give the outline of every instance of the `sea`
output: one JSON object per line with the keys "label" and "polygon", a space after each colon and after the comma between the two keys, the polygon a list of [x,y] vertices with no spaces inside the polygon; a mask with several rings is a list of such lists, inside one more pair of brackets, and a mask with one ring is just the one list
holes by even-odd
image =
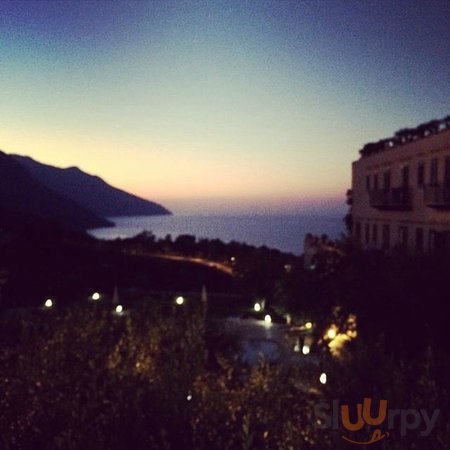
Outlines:
{"label": "sea", "polygon": [[115,223],[115,227],[91,229],[89,234],[99,239],[109,240],[132,237],[144,231],[152,232],[157,238],[163,238],[169,234],[174,238],[184,234],[194,235],[198,238],[219,239],[225,242],[235,241],[255,246],[265,246],[298,255],[302,254],[304,238],[307,233],[318,235],[324,234],[333,239],[339,238],[344,232],[343,217],[327,217],[303,215],[238,215],[234,216],[224,215],[178,215],[154,216],[112,217],[108,219]]}

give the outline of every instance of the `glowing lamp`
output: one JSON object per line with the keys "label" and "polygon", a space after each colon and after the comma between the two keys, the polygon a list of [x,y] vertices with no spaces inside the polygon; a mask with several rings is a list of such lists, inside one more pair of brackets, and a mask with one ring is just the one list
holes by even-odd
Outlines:
{"label": "glowing lamp", "polygon": [[329,339],[334,339],[336,336],[336,330],[334,328],[330,328],[327,332],[327,335]]}
{"label": "glowing lamp", "polygon": [[47,308],[51,308],[53,305],[53,301],[51,299],[47,299],[44,304],[45,307]]}

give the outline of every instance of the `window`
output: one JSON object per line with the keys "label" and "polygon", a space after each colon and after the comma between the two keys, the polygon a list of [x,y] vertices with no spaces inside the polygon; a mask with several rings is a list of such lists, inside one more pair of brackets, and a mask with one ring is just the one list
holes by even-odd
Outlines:
{"label": "window", "polygon": [[445,159],[445,164],[444,181],[444,185],[446,188],[450,187],[450,156],[447,156]]}
{"label": "window", "polygon": [[419,162],[417,168],[417,185],[418,187],[422,187],[425,183],[425,166],[424,162]]}
{"label": "window", "polygon": [[430,252],[434,252],[436,249],[436,230],[431,230],[429,231],[428,242],[428,247]]}
{"label": "window", "polygon": [[369,190],[370,190],[371,186],[370,179],[370,175],[367,175],[366,178],[366,189]]}
{"label": "window", "polygon": [[431,160],[430,171],[430,185],[438,186],[436,185],[438,185],[438,160],[439,159],[435,158]]}
{"label": "window", "polygon": [[444,184],[443,195],[443,199],[448,205],[450,202],[450,156],[446,156],[445,161],[444,177],[444,181],[443,186]]}
{"label": "window", "polygon": [[409,166],[407,165],[402,167],[402,187],[406,188],[407,187],[409,186]]}
{"label": "window", "polygon": [[382,228],[382,243],[383,249],[388,250],[389,250],[390,246],[390,226],[388,225],[383,225]]}
{"label": "window", "polygon": [[405,226],[400,226],[399,229],[399,245],[403,248],[407,248],[408,244],[408,228]]}
{"label": "window", "polygon": [[355,239],[358,244],[362,243],[361,242],[361,223],[359,222],[356,223],[355,232]]}
{"label": "window", "polygon": [[390,171],[386,171],[383,175],[383,189],[386,191],[390,190],[391,186],[391,173]]}
{"label": "window", "polygon": [[423,251],[424,237],[424,233],[423,228],[416,228],[416,239],[415,243],[416,251],[421,252]]}

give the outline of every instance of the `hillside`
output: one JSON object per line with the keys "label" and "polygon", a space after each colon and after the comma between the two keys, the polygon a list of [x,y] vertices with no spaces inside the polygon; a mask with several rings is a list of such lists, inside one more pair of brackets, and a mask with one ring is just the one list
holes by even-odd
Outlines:
{"label": "hillside", "polygon": [[95,214],[90,210],[50,189],[31,176],[29,172],[11,156],[0,151],[0,226],[10,227],[25,220],[29,223],[47,221],[57,222],[66,229],[81,230],[98,227],[111,226],[110,222]]}
{"label": "hillside", "polygon": [[17,155],[11,155],[15,160],[28,170],[35,179],[59,194],[74,201],[102,217],[149,215],[163,215],[172,214],[166,208],[154,202],[146,200],[109,185],[99,177],[90,175],[75,167],[63,169],[40,163],[31,158]]}

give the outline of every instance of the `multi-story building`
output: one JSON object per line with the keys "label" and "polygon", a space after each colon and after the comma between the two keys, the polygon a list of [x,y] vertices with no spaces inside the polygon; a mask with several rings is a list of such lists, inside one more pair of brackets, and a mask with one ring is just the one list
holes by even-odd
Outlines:
{"label": "multi-story building", "polygon": [[368,144],[360,151],[361,157],[352,164],[352,183],[351,198],[352,234],[354,239],[362,248],[386,250],[402,248],[417,252],[426,252],[444,248],[450,248],[450,115],[443,120],[430,122],[413,129],[403,129],[396,133],[394,137]]}

